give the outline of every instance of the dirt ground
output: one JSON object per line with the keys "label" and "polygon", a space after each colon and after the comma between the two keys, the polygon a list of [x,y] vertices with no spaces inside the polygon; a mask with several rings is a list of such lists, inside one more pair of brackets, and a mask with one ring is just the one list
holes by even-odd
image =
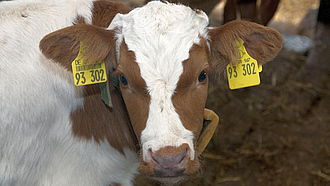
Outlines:
{"label": "dirt ground", "polygon": [[[310,52],[299,53],[283,49],[276,58],[263,67],[261,75],[261,85],[253,87],[232,91],[228,88],[226,80],[215,80],[210,83],[207,108],[214,110],[220,117],[219,125],[213,138],[201,158],[203,164],[198,175],[187,182],[180,184],[184,186],[198,185],[205,186],[270,185],[283,186],[287,185],[298,186],[330,186],[330,79],[329,74],[323,82],[325,86],[317,86],[303,78],[301,71],[305,67]],[[283,32],[296,33],[300,22],[310,9],[317,7],[319,1],[307,0],[284,0],[279,8],[280,12],[274,17],[278,20],[271,21],[271,26]],[[141,177],[136,180],[136,185],[152,186],[158,184]],[[140,4],[136,0],[134,4]]]}

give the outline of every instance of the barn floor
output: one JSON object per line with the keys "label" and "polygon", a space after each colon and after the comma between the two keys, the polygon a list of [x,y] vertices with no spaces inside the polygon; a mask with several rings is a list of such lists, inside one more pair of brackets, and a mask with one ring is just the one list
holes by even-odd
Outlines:
{"label": "barn floor", "polygon": [[[270,185],[283,186],[287,185],[298,186],[330,186],[330,78],[329,74],[322,80],[323,86],[316,86],[319,80],[317,73],[312,74],[312,81],[301,74],[302,69],[306,69],[307,52],[303,54],[283,49],[278,56],[271,62],[264,66],[261,75],[261,85],[254,87],[231,91],[224,79],[210,82],[207,108],[214,110],[220,116],[220,123],[212,140],[201,157],[203,164],[198,175],[187,182],[180,184],[184,186],[190,186],[194,185],[203,186],[234,186],[245,185],[249,186],[264,185]],[[291,2],[293,8],[297,6],[293,3],[300,3],[307,10],[318,1],[302,0],[283,0],[286,4],[283,12],[287,12]],[[158,184],[139,176],[134,184],[140,186],[153,186]],[[285,33],[285,28],[281,27],[280,31]],[[298,16],[293,11],[292,16]],[[288,32],[292,32],[292,26]],[[330,51],[327,59],[330,58]],[[139,0],[133,0],[135,3]]]}

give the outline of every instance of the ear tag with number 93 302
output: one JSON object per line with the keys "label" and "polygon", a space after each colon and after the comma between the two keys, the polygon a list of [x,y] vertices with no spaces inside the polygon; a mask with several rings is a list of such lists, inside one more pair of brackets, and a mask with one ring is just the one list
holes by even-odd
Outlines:
{"label": "ear tag with number 93 302", "polygon": [[85,56],[84,54],[84,50],[85,50],[87,46],[86,46],[81,43],[80,44],[80,48],[79,53],[75,60],[72,63],[72,71],[74,79],[74,84],[77,86],[87,85],[91,84],[95,84],[105,82],[107,81],[107,77],[106,72],[104,60],[100,62],[89,64],[84,63]]}
{"label": "ear tag with number 93 302", "polygon": [[258,66],[257,61],[250,56],[249,55],[246,50],[243,44],[244,42],[242,39],[238,38],[235,42],[238,47],[239,53],[239,63],[236,65],[234,65],[230,62],[227,66],[227,72],[229,87],[231,90],[258,85],[260,84],[260,78],[259,74],[262,70],[262,66]]}

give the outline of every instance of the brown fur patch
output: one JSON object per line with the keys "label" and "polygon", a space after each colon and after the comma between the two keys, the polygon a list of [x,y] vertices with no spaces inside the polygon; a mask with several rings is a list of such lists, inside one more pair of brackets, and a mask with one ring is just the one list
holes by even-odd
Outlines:
{"label": "brown fur patch", "polygon": [[94,1],[93,13],[93,17],[92,24],[97,26],[104,27],[108,27],[113,19],[117,13],[120,13],[125,14],[131,11],[131,8],[120,2],[117,2],[105,0]]}
{"label": "brown fur patch", "polygon": [[250,56],[257,60],[258,64],[263,64],[273,59],[282,47],[283,43],[283,39],[280,33],[273,29],[255,23],[244,21],[232,21],[220,27],[209,30],[210,41],[211,51],[211,61],[213,67],[218,67],[217,73],[221,73],[225,70],[225,66],[230,62],[237,65],[237,60],[239,55],[235,42],[236,38],[241,38],[244,42],[244,46],[245,46]]}
{"label": "brown fur patch", "polygon": [[[138,150],[136,144],[138,143],[130,124],[130,121],[123,101],[118,93],[112,85],[110,87],[111,96],[113,103],[113,109],[111,109],[104,104],[99,93],[99,85],[97,84],[95,85],[90,85],[90,95],[84,98],[84,104],[83,108],[77,109],[75,112],[71,113],[72,127],[72,131],[74,136],[90,140],[92,138],[97,142],[101,142],[106,140],[115,148],[119,151],[122,152],[123,147],[127,147],[134,150]],[[92,94],[93,91],[96,94]]]}
{"label": "brown fur patch", "polygon": [[140,140],[141,133],[145,128],[148,116],[149,108],[150,98],[146,89],[146,84],[140,74],[140,69],[138,65],[135,61],[135,55],[132,51],[128,51],[127,47],[124,41],[123,41],[120,48],[120,54],[118,72],[124,74],[129,84],[126,86],[121,85],[121,89],[123,97],[125,101],[128,111],[136,136]]}
{"label": "brown fur patch", "polygon": [[75,21],[73,23],[74,25],[79,24],[85,24],[86,23],[84,18],[81,16],[77,16]]}
{"label": "brown fur patch", "polygon": [[190,51],[189,57],[190,58],[183,62],[183,72],[179,80],[176,90],[176,92],[172,98],[173,104],[185,128],[193,132],[196,140],[199,135],[203,124],[203,113],[205,106],[207,96],[208,82],[208,78],[203,82],[199,82],[198,77],[202,71],[209,73],[209,67],[208,48],[205,40],[201,40],[201,46],[195,44]]}

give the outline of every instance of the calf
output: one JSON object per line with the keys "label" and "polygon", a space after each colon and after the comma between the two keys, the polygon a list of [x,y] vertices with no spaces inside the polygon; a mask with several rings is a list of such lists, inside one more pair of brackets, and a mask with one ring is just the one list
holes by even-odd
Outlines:
{"label": "calf", "polygon": [[[135,174],[140,173],[165,183],[176,183],[185,179],[199,170],[198,156],[202,151],[197,144],[203,130],[203,118],[206,99],[209,73],[222,73],[226,64],[237,61],[238,51],[235,45],[235,40],[241,37],[249,54],[261,64],[271,60],[282,47],[282,36],[274,30],[257,24],[243,21],[234,21],[221,27],[208,29],[208,19],[205,13],[182,5],[158,2],[151,2],[144,6],[133,10],[115,3],[103,1],[86,1],[54,2],[49,1],[27,4],[17,9],[2,8],[13,13],[0,22],[8,31],[1,31],[0,42],[5,45],[5,50],[0,51],[0,77],[3,81],[0,87],[0,130],[0,185],[105,185],[114,184],[131,185]],[[106,86],[112,105],[105,104],[102,100],[101,90],[98,84],[75,87],[72,75],[72,62],[84,47],[84,63],[91,65],[104,61],[108,79]],[[44,34],[64,26],[69,26],[49,34],[40,41],[41,55],[35,46]],[[52,9],[55,3],[58,7],[58,12]],[[119,85],[115,84],[118,76]],[[73,21],[78,24],[70,26]]]}

